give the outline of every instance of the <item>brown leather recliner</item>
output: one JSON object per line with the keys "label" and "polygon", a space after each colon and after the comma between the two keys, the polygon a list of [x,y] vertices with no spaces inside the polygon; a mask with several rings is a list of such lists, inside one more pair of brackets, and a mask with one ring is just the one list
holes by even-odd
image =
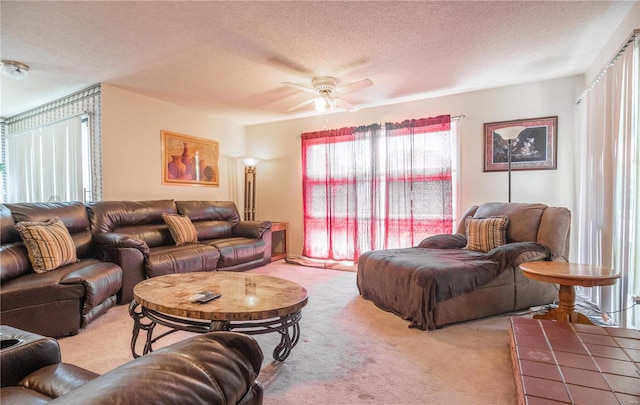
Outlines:
{"label": "brown leather recliner", "polygon": [[[524,261],[544,260],[567,261],[569,254],[569,241],[571,218],[571,212],[563,207],[550,207],[544,204],[488,202],[468,209],[461,218],[456,234],[435,235],[425,239],[416,247],[365,252],[358,260],[357,285],[363,298],[373,301],[378,307],[411,321],[411,326],[426,330],[438,328],[450,324],[524,309],[553,302],[557,295],[557,290],[554,284],[528,279],[519,267]],[[490,274],[485,267],[474,276],[468,277],[472,272],[463,270],[464,266],[468,269],[480,269],[489,259],[484,256],[475,256],[483,252],[474,252],[467,249],[466,218],[479,219],[506,215],[509,219],[506,231],[506,245],[497,247],[492,253],[503,251],[518,243],[534,243],[547,248],[548,252],[524,249],[507,264],[506,260],[493,279],[485,280],[477,285],[470,281],[480,279],[479,274]],[[442,274],[441,281],[425,282],[428,276]]]}
{"label": "brown leather recliner", "polygon": [[163,348],[129,362],[100,376],[92,372],[70,364],[61,363],[60,350],[56,340],[2,325],[0,342],[10,344],[13,338],[19,343],[0,350],[0,374],[1,382],[0,395],[3,405],[55,403],[66,404],[124,404],[128,405],[161,403],[166,404],[262,404],[263,388],[256,380],[264,356],[256,341],[250,336],[234,332],[214,332],[196,336]]}

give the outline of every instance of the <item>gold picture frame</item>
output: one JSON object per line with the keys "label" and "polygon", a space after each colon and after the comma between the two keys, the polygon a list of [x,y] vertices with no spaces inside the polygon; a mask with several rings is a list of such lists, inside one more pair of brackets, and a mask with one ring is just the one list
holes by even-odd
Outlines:
{"label": "gold picture frame", "polygon": [[219,143],[208,139],[200,138],[169,131],[161,130],[162,158],[162,184],[177,185],[211,186],[215,187],[219,186],[219,171],[218,167],[219,149]]}

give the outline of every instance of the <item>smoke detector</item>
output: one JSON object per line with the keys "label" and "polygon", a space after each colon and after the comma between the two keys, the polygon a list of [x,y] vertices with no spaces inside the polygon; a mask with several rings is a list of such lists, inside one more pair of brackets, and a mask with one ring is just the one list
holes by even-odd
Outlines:
{"label": "smoke detector", "polygon": [[19,62],[8,60],[2,60],[1,62],[0,71],[2,74],[12,79],[19,80],[26,78],[28,74],[29,69],[28,65]]}

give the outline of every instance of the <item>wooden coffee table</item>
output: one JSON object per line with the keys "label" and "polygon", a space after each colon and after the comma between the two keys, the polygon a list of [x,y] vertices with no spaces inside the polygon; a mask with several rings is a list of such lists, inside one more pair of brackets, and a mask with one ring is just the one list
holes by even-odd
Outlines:
{"label": "wooden coffee table", "polygon": [[[294,282],[270,276],[244,273],[214,271],[173,274],[156,277],[145,280],[136,285],[133,292],[134,298],[129,307],[129,312],[134,321],[131,349],[134,357],[140,357],[136,352],[136,344],[140,330],[146,330],[146,341],[142,355],[153,351],[152,345],[161,338],[179,330],[201,333],[232,330],[252,335],[276,332],[280,334],[281,338],[273,353],[274,360],[284,361],[299,340],[300,334],[299,322],[302,308],[308,303],[307,290]],[[221,297],[206,303],[191,303],[188,298],[202,291],[210,291],[222,293]],[[154,337],[153,334],[156,323],[168,327],[169,331]]]}
{"label": "wooden coffee table", "polygon": [[575,291],[574,286],[592,287],[613,285],[620,276],[619,272],[609,268],[582,264],[578,264],[563,262],[535,261],[521,264],[519,266],[525,276],[531,279],[552,283],[559,284],[559,306],[541,315],[535,315],[534,318],[586,324],[593,324],[590,320],[582,314],[575,311]]}

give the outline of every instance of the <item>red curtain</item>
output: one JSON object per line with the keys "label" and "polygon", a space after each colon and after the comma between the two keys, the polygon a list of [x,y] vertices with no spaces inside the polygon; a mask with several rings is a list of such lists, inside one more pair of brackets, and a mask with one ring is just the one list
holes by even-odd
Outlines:
{"label": "red curtain", "polygon": [[320,259],[356,261],[362,252],[370,250],[413,246],[426,236],[439,233],[450,233],[452,227],[451,157],[450,116],[440,116],[431,118],[362,127],[356,127],[302,134],[304,233],[303,256]]}

